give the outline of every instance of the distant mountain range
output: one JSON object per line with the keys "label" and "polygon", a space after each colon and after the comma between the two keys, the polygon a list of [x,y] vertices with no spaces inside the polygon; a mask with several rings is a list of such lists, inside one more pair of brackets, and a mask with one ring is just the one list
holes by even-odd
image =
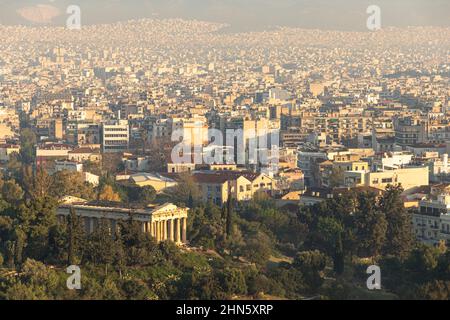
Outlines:
{"label": "distant mountain range", "polygon": [[389,26],[429,25],[438,26],[450,26],[450,1],[445,0],[305,0],[0,0],[0,24],[47,24],[62,25],[67,18],[66,9],[69,5],[79,5],[82,11],[82,22],[86,24],[106,23],[133,19],[159,17],[164,18],[175,18],[194,19],[217,22],[224,22],[232,25],[233,29],[241,31],[264,29],[276,25],[309,28],[341,30],[365,30],[367,15],[366,10],[369,5],[376,4],[382,8],[382,25]]}

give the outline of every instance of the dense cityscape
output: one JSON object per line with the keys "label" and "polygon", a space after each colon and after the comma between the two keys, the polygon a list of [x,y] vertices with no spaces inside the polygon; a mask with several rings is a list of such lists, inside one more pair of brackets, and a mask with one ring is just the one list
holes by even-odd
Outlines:
{"label": "dense cityscape", "polygon": [[[146,19],[86,26],[77,31],[55,26],[0,26],[0,299],[113,300],[207,300],[450,299],[450,27],[387,27],[375,32],[329,31],[277,26],[266,31],[230,32],[227,24],[177,19]],[[367,281],[369,266],[381,268],[382,280],[371,288]],[[80,269],[82,281],[71,288],[67,281],[69,265]]]}

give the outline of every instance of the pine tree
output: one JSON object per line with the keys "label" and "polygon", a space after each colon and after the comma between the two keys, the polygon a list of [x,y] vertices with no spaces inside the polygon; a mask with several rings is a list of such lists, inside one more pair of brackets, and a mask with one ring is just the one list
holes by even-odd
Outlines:
{"label": "pine tree", "polygon": [[76,213],[74,208],[70,208],[70,213],[68,221],[68,265],[74,265],[75,263],[76,237],[75,233],[76,231],[76,226],[77,218]]}
{"label": "pine tree", "polygon": [[358,199],[359,201],[357,210],[355,214],[355,233],[358,246],[358,254],[362,257],[371,257],[380,255],[385,242],[386,236],[387,222],[383,213],[379,211],[376,205],[377,200],[375,194],[371,193],[361,193]]}
{"label": "pine tree", "polygon": [[25,246],[26,240],[26,235],[22,230],[18,229],[16,229],[14,233],[15,243],[14,250],[15,262],[16,266],[20,266],[23,262],[23,250]]}
{"label": "pine tree", "polygon": [[336,242],[335,253],[333,260],[334,264],[334,271],[339,275],[343,274],[345,266],[345,257],[342,240],[342,236],[340,232],[337,236]]}
{"label": "pine tree", "polygon": [[127,258],[123,243],[121,237],[120,232],[115,231],[114,248],[114,254],[113,263],[119,273],[119,277],[122,279],[123,275],[123,271],[125,268],[127,264]]}
{"label": "pine tree", "polygon": [[107,220],[101,219],[98,223],[97,227],[93,233],[89,235],[88,239],[88,243],[86,253],[86,259],[96,265],[104,265],[106,275],[108,271],[108,266],[113,262],[115,251],[115,242],[111,233]]}
{"label": "pine tree", "polygon": [[194,201],[191,190],[189,193],[188,202],[188,208],[194,208]]}
{"label": "pine tree", "polygon": [[227,201],[227,207],[226,226],[226,234],[227,238],[231,237],[232,236],[233,228],[233,200],[230,194]]}
{"label": "pine tree", "polygon": [[395,186],[389,186],[380,201],[380,209],[385,215],[387,221],[386,242],[383,249],[384,254],[391,255],[396,255],[400,257],[405,257],[412,249],[413,241],[413,237],[411,225],[411,218],[403,204],[401,197],[403,190],[401,187]]}

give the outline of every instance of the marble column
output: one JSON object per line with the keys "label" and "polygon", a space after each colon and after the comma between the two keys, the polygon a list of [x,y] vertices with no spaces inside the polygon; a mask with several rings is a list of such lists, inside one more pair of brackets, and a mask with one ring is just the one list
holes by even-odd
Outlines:
{"label": "marble column", "polygon": [[175,219],[175,232],[176,230],[175,237],[175,242],[177,243],[181,242],[180,231],[181,224],[180,223],[180,219]]}
{"label": "marble column", "polygon": [[162,224],[163,226],[163,237],[162,241],[166,241],[167,239],[167,220],[163,220]]}
{"label": "marble column", "polygon": [[156,241],[159,242],[160,240],[160,226],[159,221],[157,221],[155,222],[156,236]]}
{"label": "marble column", "polygon": [[174,219],[170,219],[172,220],[169,220],[169,240],[173,242],[174,242]]}
{"label": "marble column", "polygon": [[187,232],[187,220],[186,218],[182,218],[182,242],[185,243],[187,242],[186,234]]}
{"label": "marble column", "polygon": [[164,221],[160,221],[160,228],[161,232],[160,237],[160,241],[164,241],[165,236],[164,225]]}

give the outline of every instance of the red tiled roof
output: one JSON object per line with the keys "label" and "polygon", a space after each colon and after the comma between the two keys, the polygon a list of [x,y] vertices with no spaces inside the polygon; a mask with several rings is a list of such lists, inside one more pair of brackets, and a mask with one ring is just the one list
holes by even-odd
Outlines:
{"label": "red tiled roof", "polygon": [[81,147],[68,152],[70,153],[69,154],[86,153],[93,153],[101,151],[99,149],[95,149],[87,147]]}
{"label": "red tiled roof", "polygon": [[198,183],[218,183],[216,184],[223,183],[229,181],[235,180],[242,176],[251,181],[255,180],[260,174],[249,172],[227,171],[219,171],[217,172],[198,172],[193,174],[193,179]]}

